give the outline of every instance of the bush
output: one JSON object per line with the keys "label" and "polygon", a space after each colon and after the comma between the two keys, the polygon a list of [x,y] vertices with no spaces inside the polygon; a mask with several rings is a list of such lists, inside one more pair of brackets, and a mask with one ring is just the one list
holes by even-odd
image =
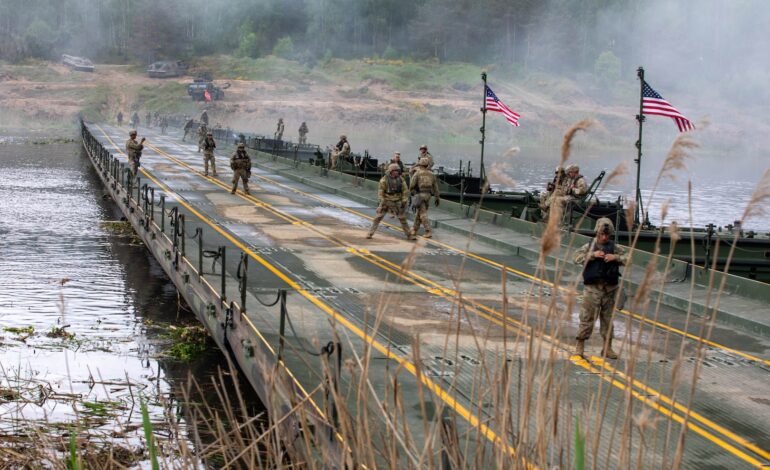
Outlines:
{"label": "bush", "polygon": [[394,60],[398,58],[398,54],[396,50],[390,45],[388,45],[382,55],[382,58],[386,60]]}
{"label": "bush", "polygon": [[258,57],[258,42],[257,37],[255,33],[251,32],[241,36],[239,43],[238,51],[238,55],[242,57],[249,57],[254,58]]}
{"label": "bush", "polygon": [[294,56],[294,46],[291,37],[287,36],[278,40],[273,49],[273,55],[286,59],[292,59]]}

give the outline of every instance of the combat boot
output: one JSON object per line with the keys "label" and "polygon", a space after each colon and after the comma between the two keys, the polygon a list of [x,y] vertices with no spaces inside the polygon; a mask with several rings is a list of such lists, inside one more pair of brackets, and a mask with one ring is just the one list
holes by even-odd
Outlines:
{"label": "combat boot", "polygon": [[607,342],[605,347],[602,350],[601,355],[602,357],[606,357],[608,359],[618,359],[618,353],[614,352],[611,346],[612,346],[612,338],[610,338]]}
{"label": "combat boot", "polygon": [[373,237],[373,232],[368,232],[366,236],[366,239],[372,239]]}
{"label": "combat boot", "polygon": [[423,234],[424,238],[432,238],[432,231],[426,231],[424,235]]}
{"label": "combat boot", "polygon": [[585,340],[577,340],[576,346],[575,348],[574,355],[584,358],[584,346]]}

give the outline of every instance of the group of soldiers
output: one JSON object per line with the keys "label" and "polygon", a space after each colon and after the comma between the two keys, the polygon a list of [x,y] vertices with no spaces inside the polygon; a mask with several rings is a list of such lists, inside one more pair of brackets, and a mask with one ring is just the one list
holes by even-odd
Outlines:
{"label": "group of soldiers", "polygon": [[[595,228],[595,238],[578,249],[572,258],[575,263],[583,266],[584,295],[579,315],[580,322],[576,338],[575,355],[584,358],[585,343],[590,337],[598,318],[600,325],[600,333],[603,339],[601,355],[609,359],[617,359],[618,355],[612,348],[613,336],[612,317],[621,293],[619,286],[620,268],[628,262],[628,250],[611,240],[615,229],[611,219],[602,218],[597,221]],[[409,169],[409,184],[404,176],[405,168],[399,152],[395,152],[378,185],[378,208],[365,238],[371,239],[385,216],[389,214],[399,219],[403,232],[408,240],[415,240],[422,225],[425,238],[432,238],[432,227],[427,213],[431,200],[437,208],[441,202],[437,179],[432,170],[434,161],[426,145],[421,145],[417,163]],[[588,191],[587,185],[576,164],[565,168],[557,167],[554,178],[548,185],[546,196],[541,201],[546,211],[556,204],[566,204],[572,198],[582,198]],[[231,194],[235,194],[240,180],[245,194],[250,194],[248,183],[251,175],[252,163],[244,143],[239,143],[234,154],[230,157],[230,166],[233,171]],[[137,140],[137,130],[130,130],[126,148],[132,178],[137,175],[145,139]],[[214,152],[216,143],[211,132],[206,133],[199,146],[204,150],[204,171],[207,176],[211,165],[213,176],[217,176]],[[410,198],[415,215],[413,226],[409,227],[406,216]],[[346,151],[349,155],[349,144],[343,134],[338,145],[339,155]]]}
{"label": "group of soldiers", "polygon": [[[300,126],[298,130],[299,138],[299,144],[307,144],[307,135],[309,131],[307,124],[303,121]],[[276,130],[274,134],[274,139],[281,141],[285,130],[285,125],[282,117],[278,119]]]}
{"label": "group of soldiers", "polygon": [[[161,129],[161,133],[165,135],[169,124],[168,121],[168,116],[164,114],[162,115],[157,111],[153,114],[148,110],[145,117],[145,124],[147,128],[158,127]],[[140,124],[140,118],[138,112],[135,111],[130,118],[129,123],[133,129],[137,129]],[[117,114],[116,119],[119,126],[123,125],[124,116],[121,110]]]}
{"label": "group of soldiers", "polygon": [[[428,215],[428,209],[432,197],[435,207],[440,205],[440,193],[436,177],[432,171],[434,161],[428,150],[427,145],[421,145],[417,163],[409,169],[410,176],[408,186],[404,174],[404,165],[400,158],[400,152],[394,152],[392,159],[386,170],[386,174],[380,179],[378,187],[378,205],[375,217],[367,235],[368,240],[372,238],[382,220],[388,213],[399,219],[402,228],[408,240],[415,240],[421,225],[424,227],[424,238],[432,238],[432,228]],[[409,228],[406,218],[406,211],[411,195],[411,206],[415,213],[413,228]]]}
{"label": "group of soldiers", "polygon": [[548,219],[552,208],[558,205],[562,212],[568,203],[582,200],[588,192],[588,186],[584,178],[580,173],[580,169],[578,165],[571,164],[564,169],[561,165],[556,167],[554,177],[552,181],[548,182],[545,192],[541,193],[539,202],[539,206],[544,220]]}

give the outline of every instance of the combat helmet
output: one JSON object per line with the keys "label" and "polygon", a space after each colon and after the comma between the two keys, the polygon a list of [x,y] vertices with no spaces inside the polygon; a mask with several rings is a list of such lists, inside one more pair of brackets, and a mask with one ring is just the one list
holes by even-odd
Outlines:
{"label": "combat helmet", "polygon": [[245,149],[245,143],[242,142],[238,144],[237,147],[240,151],[240,149]]}
{"label": "combat helmet", "polygon": [[595,230],[595,234],[604,233],[610,235],[614,234],[615,229],[612,221],[609,218],[603,217],[596,221]]}
{"label": "combat helmet", "polygon": [[130,130],[129,132],[129,136],[135,136],[137,135],[137,131],[135,130]]}
{"label": "combat helmet", "polygon": [[387,166],[387,173],[389,173],[393,171],[398,171],[400,172],[401,170],[398,164],[394,163],[392,163]]}
{"label": "combat helmet", "polygon": [[571,164],[565,169],[566,173],[570,173],[571,171],[575,171],[579,172],[579,166],[575,164]]}

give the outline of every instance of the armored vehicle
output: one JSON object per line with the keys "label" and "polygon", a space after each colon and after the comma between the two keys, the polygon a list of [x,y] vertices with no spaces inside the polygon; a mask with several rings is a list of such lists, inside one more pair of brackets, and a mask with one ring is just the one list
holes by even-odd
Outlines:
{"label": "armored vehicle", "polygon": [[[224,89],[229,88],[229,83],[225,84],[221,87],[216,86],[211,81],[203,79],[195,79],[193,83],[188,84],[187,91],[193,100],[193,101],[197,101],[220,100],[224,98]],[[209,98],[206,97],[206,92],[208,92]]]}
{"label": "armored vehicle", "polygon": [[164,78],[177,77],[185,75],[187,71],[187,66],[182,60],[178,60],[174,61],[160,61],[152,63],[147,70],[148,76],[152,78]]}
{"label": "armored vehicle", "polygon": [[89,59],[81,57],[74,56],[63,54],[62,57],[62,63],[67,66],[71,68],[72,70],[88,72],[94,72],[94,65]]}

